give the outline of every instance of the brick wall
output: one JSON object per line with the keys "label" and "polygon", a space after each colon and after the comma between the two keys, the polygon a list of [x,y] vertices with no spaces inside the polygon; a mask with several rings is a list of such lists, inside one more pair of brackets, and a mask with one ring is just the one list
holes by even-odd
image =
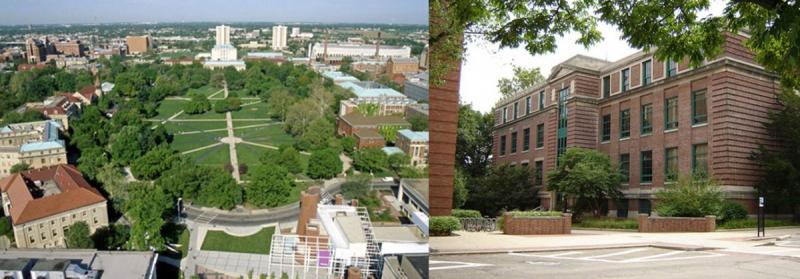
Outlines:
{"label": "brick wall", "polygon": [[571,214],[568,213],[564,214],[560,217],[520,217],[514,216],[509,213],[505,213],[504,218],[504,234],[517,235],[544,234],[571,234]]}
{"label": "brick wall", "polygon": [[650,217],[646,214],[639,214],[638,218],[639,232],[713,232],[716,228],[715,216],[710,216],[694,218],[684,217]]}

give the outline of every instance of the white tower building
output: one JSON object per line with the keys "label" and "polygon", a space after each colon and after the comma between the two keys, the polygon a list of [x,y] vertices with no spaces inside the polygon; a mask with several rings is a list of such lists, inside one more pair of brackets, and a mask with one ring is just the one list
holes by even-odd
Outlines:
{"label": "white tower building", "polygon": [[231,29],[230,26],[221,25],[216,27],[216,43],[211,52],[211,59],[204,62],[204,67],[214,69],[228,67],[233,67],[239,70],[244,70],[246,67],[245,62],[237,59],[237,50],[230,42],[230,33]]}
{"label": "white tower building", "polygon": [[290,37],[295,38],[293,37],[298,37],[300,34],[300,28],[298,27],[293,27],[292,30]]}
{"label": "white tower building", "polygon": [[221,25],[216,27],[216,45],[223,45],[230,44],[230,26]]}
{"label": "white tower building", "polygon": [[279,25],[277,26],[273,26],[272,31],[272,48],[275,50],[279,50],[287,47],[287,34],[288,28],[285,26]]}

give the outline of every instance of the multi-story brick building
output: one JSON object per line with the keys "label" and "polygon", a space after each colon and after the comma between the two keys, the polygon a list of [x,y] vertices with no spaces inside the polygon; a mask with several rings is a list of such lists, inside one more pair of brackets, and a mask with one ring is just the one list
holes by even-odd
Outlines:
{"label": "multi-story brick building", "polygon": [[65,232],[70,226],[79,221],[85,222],[89,227],[91,234],[100,227],[108,225],[108,217],[106,200],[97,189],[88,184],[75,166],[63,164],[59,165],[30,170],[12,175],[0,180],[0,190],[2,190],[2,200],[3,210],[6,216],[10,216],[16,242],[17,248],[43,248],[66,247],[65,238]]}
{"label": "multi-story brick building", "polygon": [[46,60],[47,50],[47,44],[48,44],[47,40],[41,41],[36,39],[30,38],[26,40],[26,58],[28,62],[33,64],[43,62]]}
{"label": "multi-story brick building", "polygon": [[412,131],[408,129],[404,129],[397,132],[396,146],[400,148],[410,159],[410,164],[415,167],[422,168],[427,167],[428,161],[428,149],[429,135],[428,131]]}
{"label": "multi-story brick building", "polygon": [[395,128],[398,130],[406,128],[410,128],[411,124],[405,120],[402,116],[389,115],[385,116],[365,116],[356,112],[339,116],[337,123],[337,134],[341,136],[349,136],[363,130],[369,130],[377,132],[382,129]]}
{"label": "multi-story brick building", "polygon": [[721,54],[693,68],[686,60],[679,62],[658,60],[649,52],[639,52],[615,62],[577,55],[554,67],[551,74],[544,82],[499,102],[495,110],[493,158],[495,162],[531,166],[535,174],[534,187],[542,187],[538,194],[542,205],[548,208],[554,207],[556,194],[546,191],[546,173],[556,167],[557,157],[570,146],[596,149],[608,155],[613,163],[619,167],[626,178],[621,187],[625,199],[608,205],[610,215],[633,216],[638,212],[648,213],[653,209],[654,191],[675,180],[677,176],[701,172],[713,176],[723,187],[727,197],[744,205],[753,213],[755,188],[760,178],[759,166],[748,157],[761,144],[772,147],[777,146],[763,125],[769,112],[780,108],[775,94],[780,89],[776,77],[754,61],[754,55],[743,46],[744,35],[728,34]]}
{"label": "multi-story brick building", "polygon": [[149,35],[142,36],[127,36],[126,41],[128,53],[133,55],[142,54],[146,52],[152,48],[152,41]]}
{"label": "multi-story brick building", "polygon": [[66,146],[63,140],[59,138],[60,131],[64,128],[53,120],[12,124],[0,127],[0,177],[8,176],[12,167],[17,164],[24,163],[33,168],[38,168],[67,163],[66,150]]}
{"label": "multi-story brick building", "polygon": [[374,82],[342,82],[339,86],[352,91],[356,97],[340,101],[340,107],[339,116],[352,113],[358,111],[359,107],[374,111],[368,112],[361,112],[366,114],[385,115],[402,115],[408,105],[418,103],[410,98],[395,90]]}

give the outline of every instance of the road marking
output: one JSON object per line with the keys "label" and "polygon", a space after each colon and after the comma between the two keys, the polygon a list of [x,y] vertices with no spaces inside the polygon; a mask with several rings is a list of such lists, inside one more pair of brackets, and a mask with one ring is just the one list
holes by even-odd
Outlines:
{"label": "road marking", "polygon": [[601,255],[587,257],[581,258],[579,259],[592,259],[609,257],[614,256],[621,255],[643,251],[647,250],[647,248],[638,248],[636,249],[632,249],[613,253]]}
{"label": "road marking", "polygon": [[450,269],[471,268],[487,266],[492,266],[492,264],[472,263],[467,262],[447,261],[429,261],[429,264],[452,264],[445,266],[429,267],[429,270],[445,270]]}
{"label": "road marking", "polygon": [[545,265],[549,266],[558,265],[561,263],[557,262],[540,262],[526,261],[526,263],[533,265]]}
{"label": "road marking", "polygon": [[632,258],[621,261],[623,262],[637,262],[650,259],[658,258],[679,254],[686,252],[684,251],[674,251],[670,252],[653,255],[636,258]]}
{"label": "road marking", "polygon": [[648,260],[634,261],[638,263],[643,262],[645,262],[664,261],[683,260],[693,259],[704,258],[714,257],[725,256],[722,254],[706,254],[708,255],[692,256],[682,257],[678,257],[662,259],[652,259]]}
{"label": "road marking", "polygon": [[575,254],[580,254],[581,252],[576,251],[572,251],[570,252],[559,253],[550,255],[547,255],[551,257],[556,257]]}

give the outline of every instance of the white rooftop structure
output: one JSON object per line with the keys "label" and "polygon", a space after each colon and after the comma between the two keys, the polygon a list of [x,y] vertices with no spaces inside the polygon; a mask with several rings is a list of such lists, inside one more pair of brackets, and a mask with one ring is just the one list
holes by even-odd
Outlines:
{"label": "white rooftop structure", "polygon": [[237,50],[230,42],[230,37],[231,27],[224,25],[216,26],[216,43],[211,51],[210,60],[204,63],[204,67],[213,69],[229,67],[233,67],[239,70],[245,70],[245,63],[237,58]]}

